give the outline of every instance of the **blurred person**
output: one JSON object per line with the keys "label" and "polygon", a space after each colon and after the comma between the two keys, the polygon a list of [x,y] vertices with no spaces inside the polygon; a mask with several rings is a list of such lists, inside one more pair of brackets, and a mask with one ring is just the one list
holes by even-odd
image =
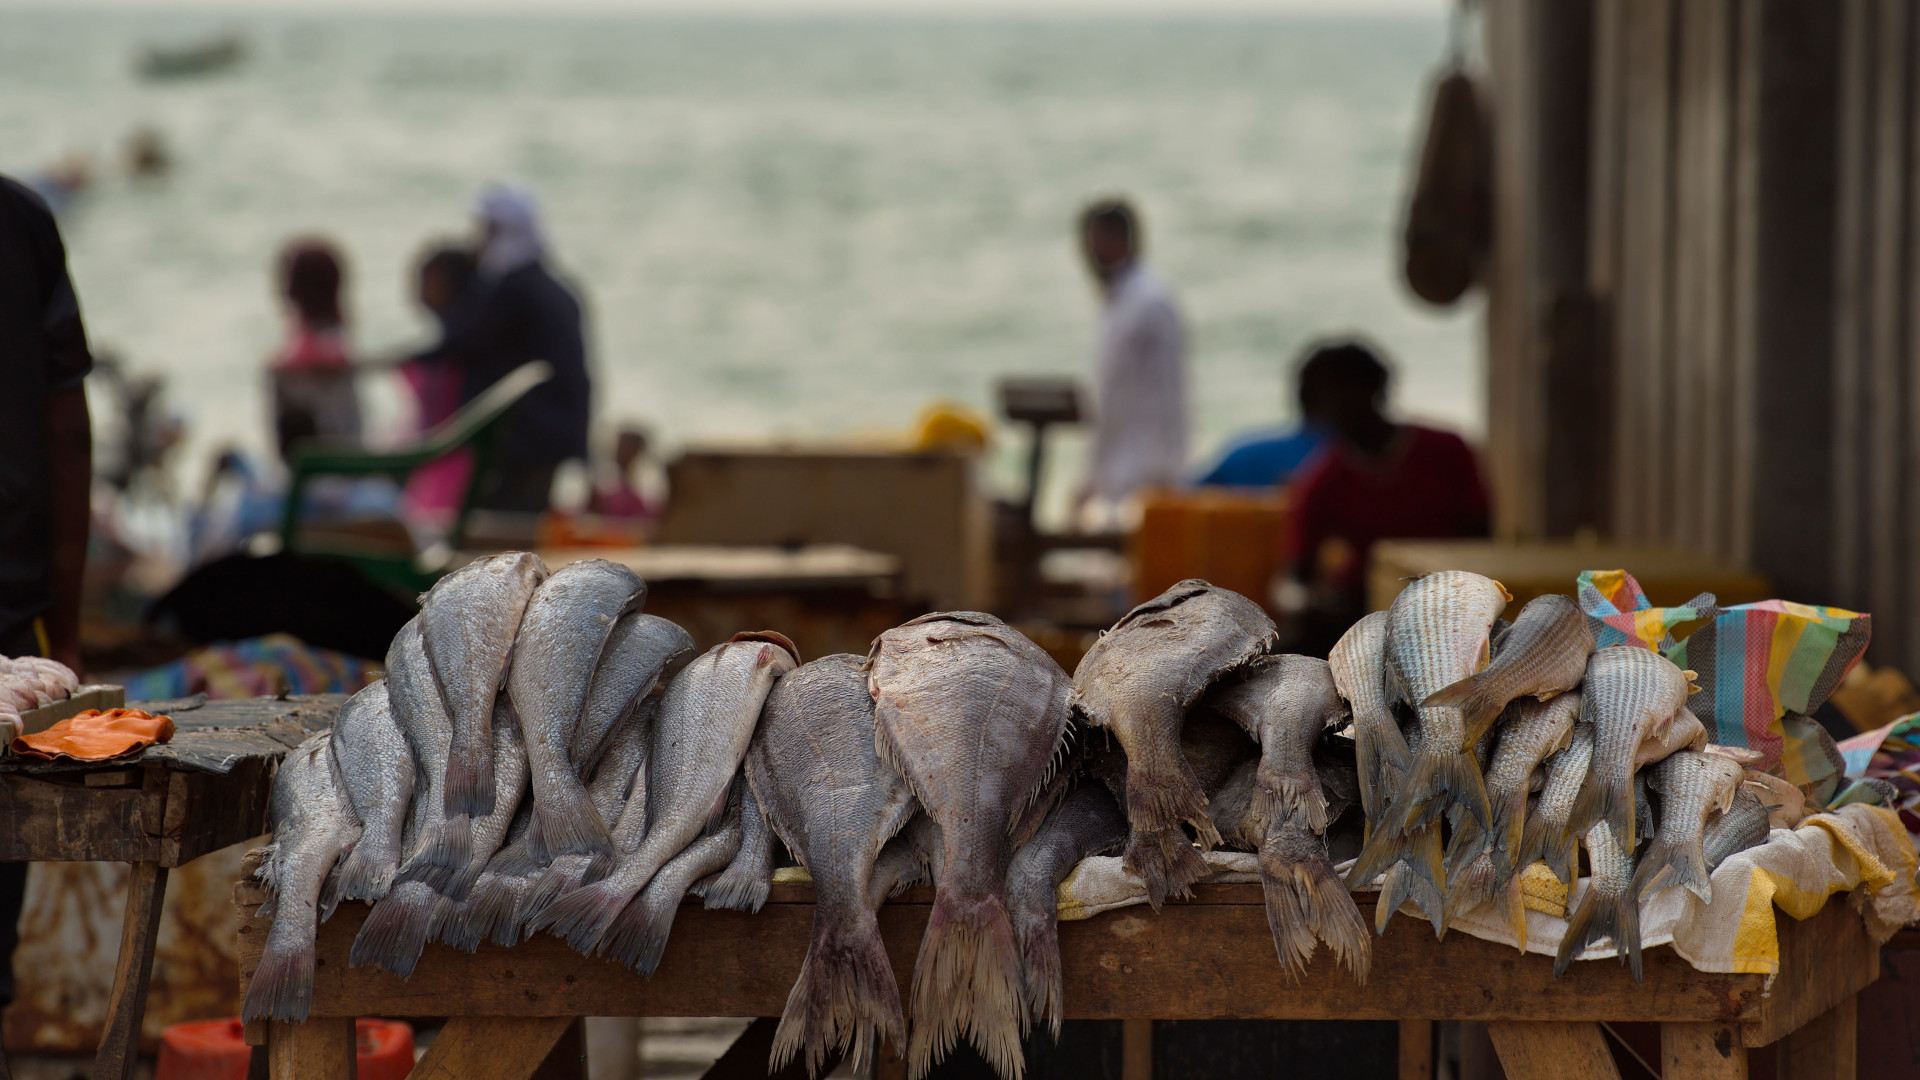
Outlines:
{"label": "blurred person", "polygon": [[1364,593],[1371,548],[1377,540],[1408,538],[1472,538],[1489,536],[1491,505],[1474,452],[1457,434],[1389,419],[1384,411],[1391,373],[1374,348],[1362,342],[1350,340],[1326,346],[1315,354],[1316,406],[1332,431],[1332,442],[1296,477],[1288,523],[1287,555],[1295,579],[1311,589],[1310,647],[1321,645],[1320,637],[1339,634],[1365,611]]}
{"label": "blurred person", "polygon": [[[77,298],[68,275],[64,247],[51,212],[41,199],[15,180],[0,175],[0,655],[47,655],[80,673],[80,597],[89,536],[92,443],[90,416],[82,382],[93,366]],[[12,958],[25,882],[25,863],[0,863],[0,1005],[14,999]]]}
{"label": "blurred person", "polygon": [[283,461],[297,442],[308,440],[357,444],[361,437],[361,417],[353,368],[346,348],[344,315],[341,296],[344,280],[343,263],[334,245],[322,238],[300,238],[289,243],[281,254],[278,271],[280,296],[287,302],[290,335],[271,361],[270,371],[276,443]]}
{"label": "blurred person", "polygon": [[469,401],[522,364],[541,359],[553,367],[553,377],[521,398],[507,416],[487,475],[481,478],[477,506],[500,511],[538,514],[548,508],[554,473],[563,460],[586,460],[591,401],[581,306],[572,292],[546,266],[547,246],[535,199],[522,188],[496,184],[482,192],[476,207],[482,234],[472,295],[455,307],[442,347],[464,364],[463,401]]}
{"label": "blurred person", "polygon": [[647,435],[642,428],[627,425],[618,432],[614,447],[612,484],[597,485],[592,494],[590,508],[592,512],[603,517],[635,522],[649,521],[654,516],[655,510],[639,491],[635,482],[635,470],[644,457],[648,448]]}
{"label": "blurred person", "polygon": [[1199,485],[1253,488],[1271,488],[1286,485],[1331,439],[1331,427],[1326,417],[1325,384],[1329,374],[1337,371],[1343,352],[1355,343],[1334,339],[1312,343],[1305,349],[1295,377],[1297,400],[1302,420],[1292,429],[1271,429],[1242,435],[1225,449],[1215,464],[1197,481]]}
{"label": "blurred person", "polygon": [[[471,302],[477,269],[473,253],[455,244],[441,244],[431,247],[418,266],[415,298],[435,319],[440,331],[436,345],[401,362],[398,371],[415,398],[418,435],[423,435],[452,417],[463,403],[465,371],[461,356],[447,346],[449,331],[463,304]],[[403,497],[403,517],[430,532],[444,530],[457,513],[473,469],[473,452],[464,446],[415,470],[408,480]]]}
{"label": "blurred person", "polygon": [[1076,519],[1090,502],[1101,500],[1109,506],[1146,487],[1180,485],[1185,470],[1188,433],[1185,379],[1185,328],[1167,284],[1140,259],[1143,246],[1137,214],[1125,200],[1107,199],[1088,206],[1079,218],[1082,253],[1104,300],[1095,364],[1094,427],[1088,474],[1075,500]]}

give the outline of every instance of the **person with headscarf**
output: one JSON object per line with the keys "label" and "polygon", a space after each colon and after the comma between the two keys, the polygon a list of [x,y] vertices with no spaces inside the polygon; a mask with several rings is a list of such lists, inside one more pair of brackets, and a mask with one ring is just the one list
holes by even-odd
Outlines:
{"label": "person with headscarf", "polygon": [[534,197],[523,188],[495,184],[482,193],[475,208],[482,232],[475,279],[445,319],[441,352],[458,363],[463,373],[463,401],[469,401],[522,364],[541,359],[553,368],[553,377],[524,396],[509,413],[487,472],[481,479],[476,506],[508,512],[535,513],[547,510],[553,475],[562,461],[586,458],[591,397],[581,305],[573,293],[546,265],[547,246]]}

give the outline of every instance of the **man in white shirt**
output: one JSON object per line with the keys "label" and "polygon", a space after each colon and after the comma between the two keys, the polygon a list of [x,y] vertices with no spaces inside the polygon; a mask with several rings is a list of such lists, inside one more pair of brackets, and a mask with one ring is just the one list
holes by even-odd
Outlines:
{"label": "man in white shirt", "polygon": [[1144,488],[1179,485],[1185,472],[1188,433],[1185,379],[1185,330],[1171,293],[1161,278],[1140,261],[1141,239],[1136,214],[1124,200],[1099,201],[1082,212],[1080,234],[1083,252],[1105,300],[1096,355],[1094,427],[1088,474],[1075,502],[1076,518],[1091,499],[1113,504]]}

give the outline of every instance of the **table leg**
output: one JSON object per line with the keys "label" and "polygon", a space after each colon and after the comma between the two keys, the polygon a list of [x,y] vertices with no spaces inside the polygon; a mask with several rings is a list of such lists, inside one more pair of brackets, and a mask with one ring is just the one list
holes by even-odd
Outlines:
{"label": "table leg", "polygon": [[529,1080],[542,1065],[558,1042],[575,1023],[575,1017],[480,1017],[458,1016],[450,1019],[410,1075],[410,1080]]}
{"label": "table leg", "polygon": [[132,865],[127,893],[119,953],[102,1043],[96,1055],[93,1076],[102,1080],[131,1080],[138,1057],[140,1029],[144,1013],[168,871],[156,862],[143,862]]}
{"label": "table leg", "polygon": [[1433,1022],[1425,1020],[1407,1020],[1399,1022],[1398,1080],[1431,1080],[1434,1074],[1433,1031]]}
{"label": "table leg", "polygon": [[1669,1080],[1744,1080],[1748,1075],[1747,1056],[1739,1028],[1731,1024],[1666,1022],[1661,1024],[1661,1074]]}
{"label": "table leg", "polygon": [[1488,1031],[1508,1080],[1556,1080],[1563,1077],[1581,1077],[1593,1080],[1619,1080],[1619,1073],[1597,1022],[1540,1022],[1494,1021],[1487,1024]]}
{"label": "table leg", "polygon": [[1122,1080],[1153,1080],[1153,1021],[1149,1019],[1128,1019],[1122,1021]]}
{"label": "table leg", "polygon": [[1781,1080],[1854,1080],[1856,1072],[1857,1038],[1857,997],[1848,997],[1833,1008],[1781,1039],[1777,1045],[1777,1073]]}
{"label": "table leg", "polygon": [[268,1048],[268,1073],[271,1080],[353,1080],[357,1075],[357,1044],[355,1018],[319,1018],[299,1023],[273,1021],[269,1023]]}

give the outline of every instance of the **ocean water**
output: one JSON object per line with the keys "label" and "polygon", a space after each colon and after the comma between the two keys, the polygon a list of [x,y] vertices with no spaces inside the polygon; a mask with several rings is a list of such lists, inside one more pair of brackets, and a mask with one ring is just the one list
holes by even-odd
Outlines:
{"label": "ocean water", "polygon": [[[276,249],[293,234],[325,233],[348,253],[353,341],[366,356],[392,355],[428,340],[429,324],[411,302],[412,263],[428,239],[465,235],[472,194],[493,177],[526,181],[545,203],[556,263],[578,286],[590,312],[598,426],[645,422],[664,451],[697,440],[860,434],[905,428],[934,397],[991,409],[991,383],[1003,373],[1086,373],[1098,306],[1072,246],[1074,213],[1089,197],[1123,192],[1144,210],[1149,257],[1175,285],[1190,325],[1196,464],[1234,432],[1290,416],[1289,364],[1301,344],[1320,334],[1359,330],[1383,344],[1396,362],[1402,410],[1477,434],[1483,413],[1476,309],[1426,309],[1397,280],[1397,235],[1429,74],[1443,52],[1444,24],[1431,18],[1196,20],[267,18],[0,12],[0,170],[29,175],[68,152],[91,156],[99,180],[61,219],[94,342],[167,379],[170,403],[191,425],[182,470],[190,478],[215,446],[268,447],[261,365],[284,331],[270,280]],[[158,83],[137,79],[132,58],[142,42],[185,40],[228,28],[247,35],[249,58],[228,74]],[[162,134],[177,165],[163,180],[132,181],[119,166],[125,136],[142,124]],[[367,385],[376,430],[398,438],[409,406],[390,378]],[[995,483],[1016,476],[1017,440],[997,441]],[[1050,485],[1058,502],[1079,451],[1069,444]]]}

